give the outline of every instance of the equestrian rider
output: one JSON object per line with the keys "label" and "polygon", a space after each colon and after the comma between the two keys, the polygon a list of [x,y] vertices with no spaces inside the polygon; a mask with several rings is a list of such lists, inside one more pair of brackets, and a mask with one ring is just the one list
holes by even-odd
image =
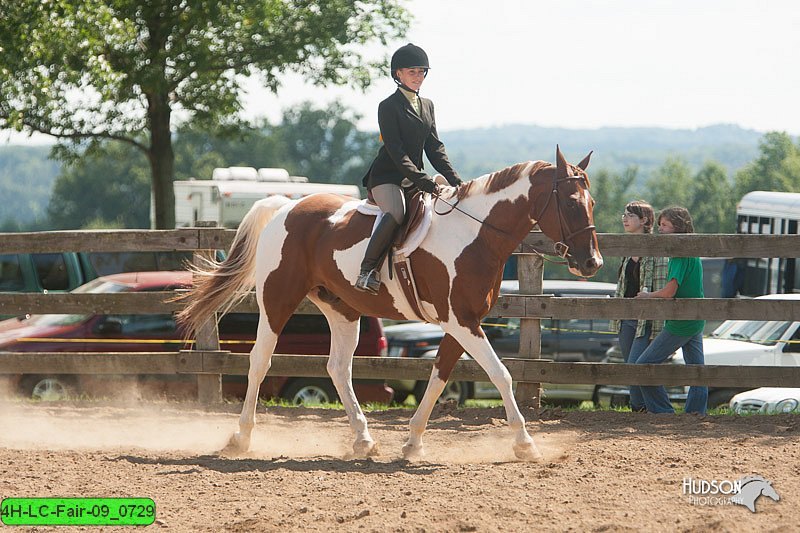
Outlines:
{"label": "equestrian rider", "polygon": [[419,97],[419,90],[430,68],[427,53],[421,48],[410,43],[399,48],[391,58],[391,76],[398,86],[398,90],[379,104],[378,117],[381,138],[383,142],[374,161],[361,182],[370,191],[375,202],[384,214],[369,241],[354,288],[377,295],[380,285],[377,275],[392,243],[397,230],[403,222],[405,214],[405,200],[402,188],[414,187],[426,193],[436,193],[438,184],[423,171],[423,149],[434,168],[453,186],[459,186],[462,181],[448,159],[444,146],[437,134],[432,100]]}

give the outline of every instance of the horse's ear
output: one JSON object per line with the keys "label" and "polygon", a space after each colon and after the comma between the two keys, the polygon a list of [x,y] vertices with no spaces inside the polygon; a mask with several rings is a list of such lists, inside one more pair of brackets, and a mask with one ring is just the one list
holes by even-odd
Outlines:
{"label": "horse's ear", "polygon": [[568,164],[560,150],[559,146],[557,144],[556,153],[556,161],[557,173],[556,177],[561,178],[565,177],[569,175],[568,168]]}
{"label": "horse's ear", "polygon": [[588,155],[577,165],[580,168],[585,171],[587,168],[589,164],[590,158],[593,152],[594,151],[590,151]]}

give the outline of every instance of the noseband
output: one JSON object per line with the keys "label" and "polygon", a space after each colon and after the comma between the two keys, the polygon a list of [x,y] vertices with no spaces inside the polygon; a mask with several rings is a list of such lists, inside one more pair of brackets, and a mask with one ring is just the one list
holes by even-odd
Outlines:
{"label": "noseband", "polygon": [[564,216],[561,204],[561,199],[558,193],[559,184],[566,181],[575,180],[582,180],[586,186],[586,179],[582,176],[567,176],[560,178],[554,177],[551,191],[544,205],[536,219],[537,224],[546,211],[555,196],[555,204],[558,218],[559,226],[560,239],[554,243],[554,248],[557,255],[563,259],[569,256],[569,247],[567,243],[574,237],[586,231],[591,231],[596,229],[595,225],[588,225],[575,231],[570,232],[570,228]]}

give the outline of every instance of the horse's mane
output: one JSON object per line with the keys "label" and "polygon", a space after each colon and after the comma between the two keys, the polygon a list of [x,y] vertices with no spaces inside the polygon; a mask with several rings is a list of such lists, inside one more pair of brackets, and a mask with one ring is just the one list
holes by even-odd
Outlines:
{"label": "horse's mane", "polygon": [[512,185],[522,178],[528,178],[546,166],[553,166],[549,163],[544,161],[529,161],[516,164],[495,172],[481,176],[465,183],[465,185],[459,188],[457,196],[459,200],[472,196],[492,193],[502,190]]}

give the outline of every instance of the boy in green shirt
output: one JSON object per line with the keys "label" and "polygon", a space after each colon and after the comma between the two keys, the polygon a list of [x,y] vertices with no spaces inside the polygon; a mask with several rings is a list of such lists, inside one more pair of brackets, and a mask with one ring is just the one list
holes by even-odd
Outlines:
{"label": "boy in green shirt", "polygon": [[[704,364],[702,335],[705,324],[704,320],[667,320],[663,330],[637,359],[635,364],[649,364],[662,363],[677,349],[682,348],[685,364]],[[663,289],[650,293],[639,293],[636,298],[704,298],[702,265],[698,257],[676,257],[669,260],[667,278],[667,282]],[[692,219],[687,209],[680,207],[670,207],[661,212],[658,219],[659,233],[665,234],[680,233],[693,233]],[[675,413],[665,389],[661,386],[641,386],[640,389],[648,412],[657,413]],[[690,386],[684,411],[705,414],[707,406],[708,387]]]}

